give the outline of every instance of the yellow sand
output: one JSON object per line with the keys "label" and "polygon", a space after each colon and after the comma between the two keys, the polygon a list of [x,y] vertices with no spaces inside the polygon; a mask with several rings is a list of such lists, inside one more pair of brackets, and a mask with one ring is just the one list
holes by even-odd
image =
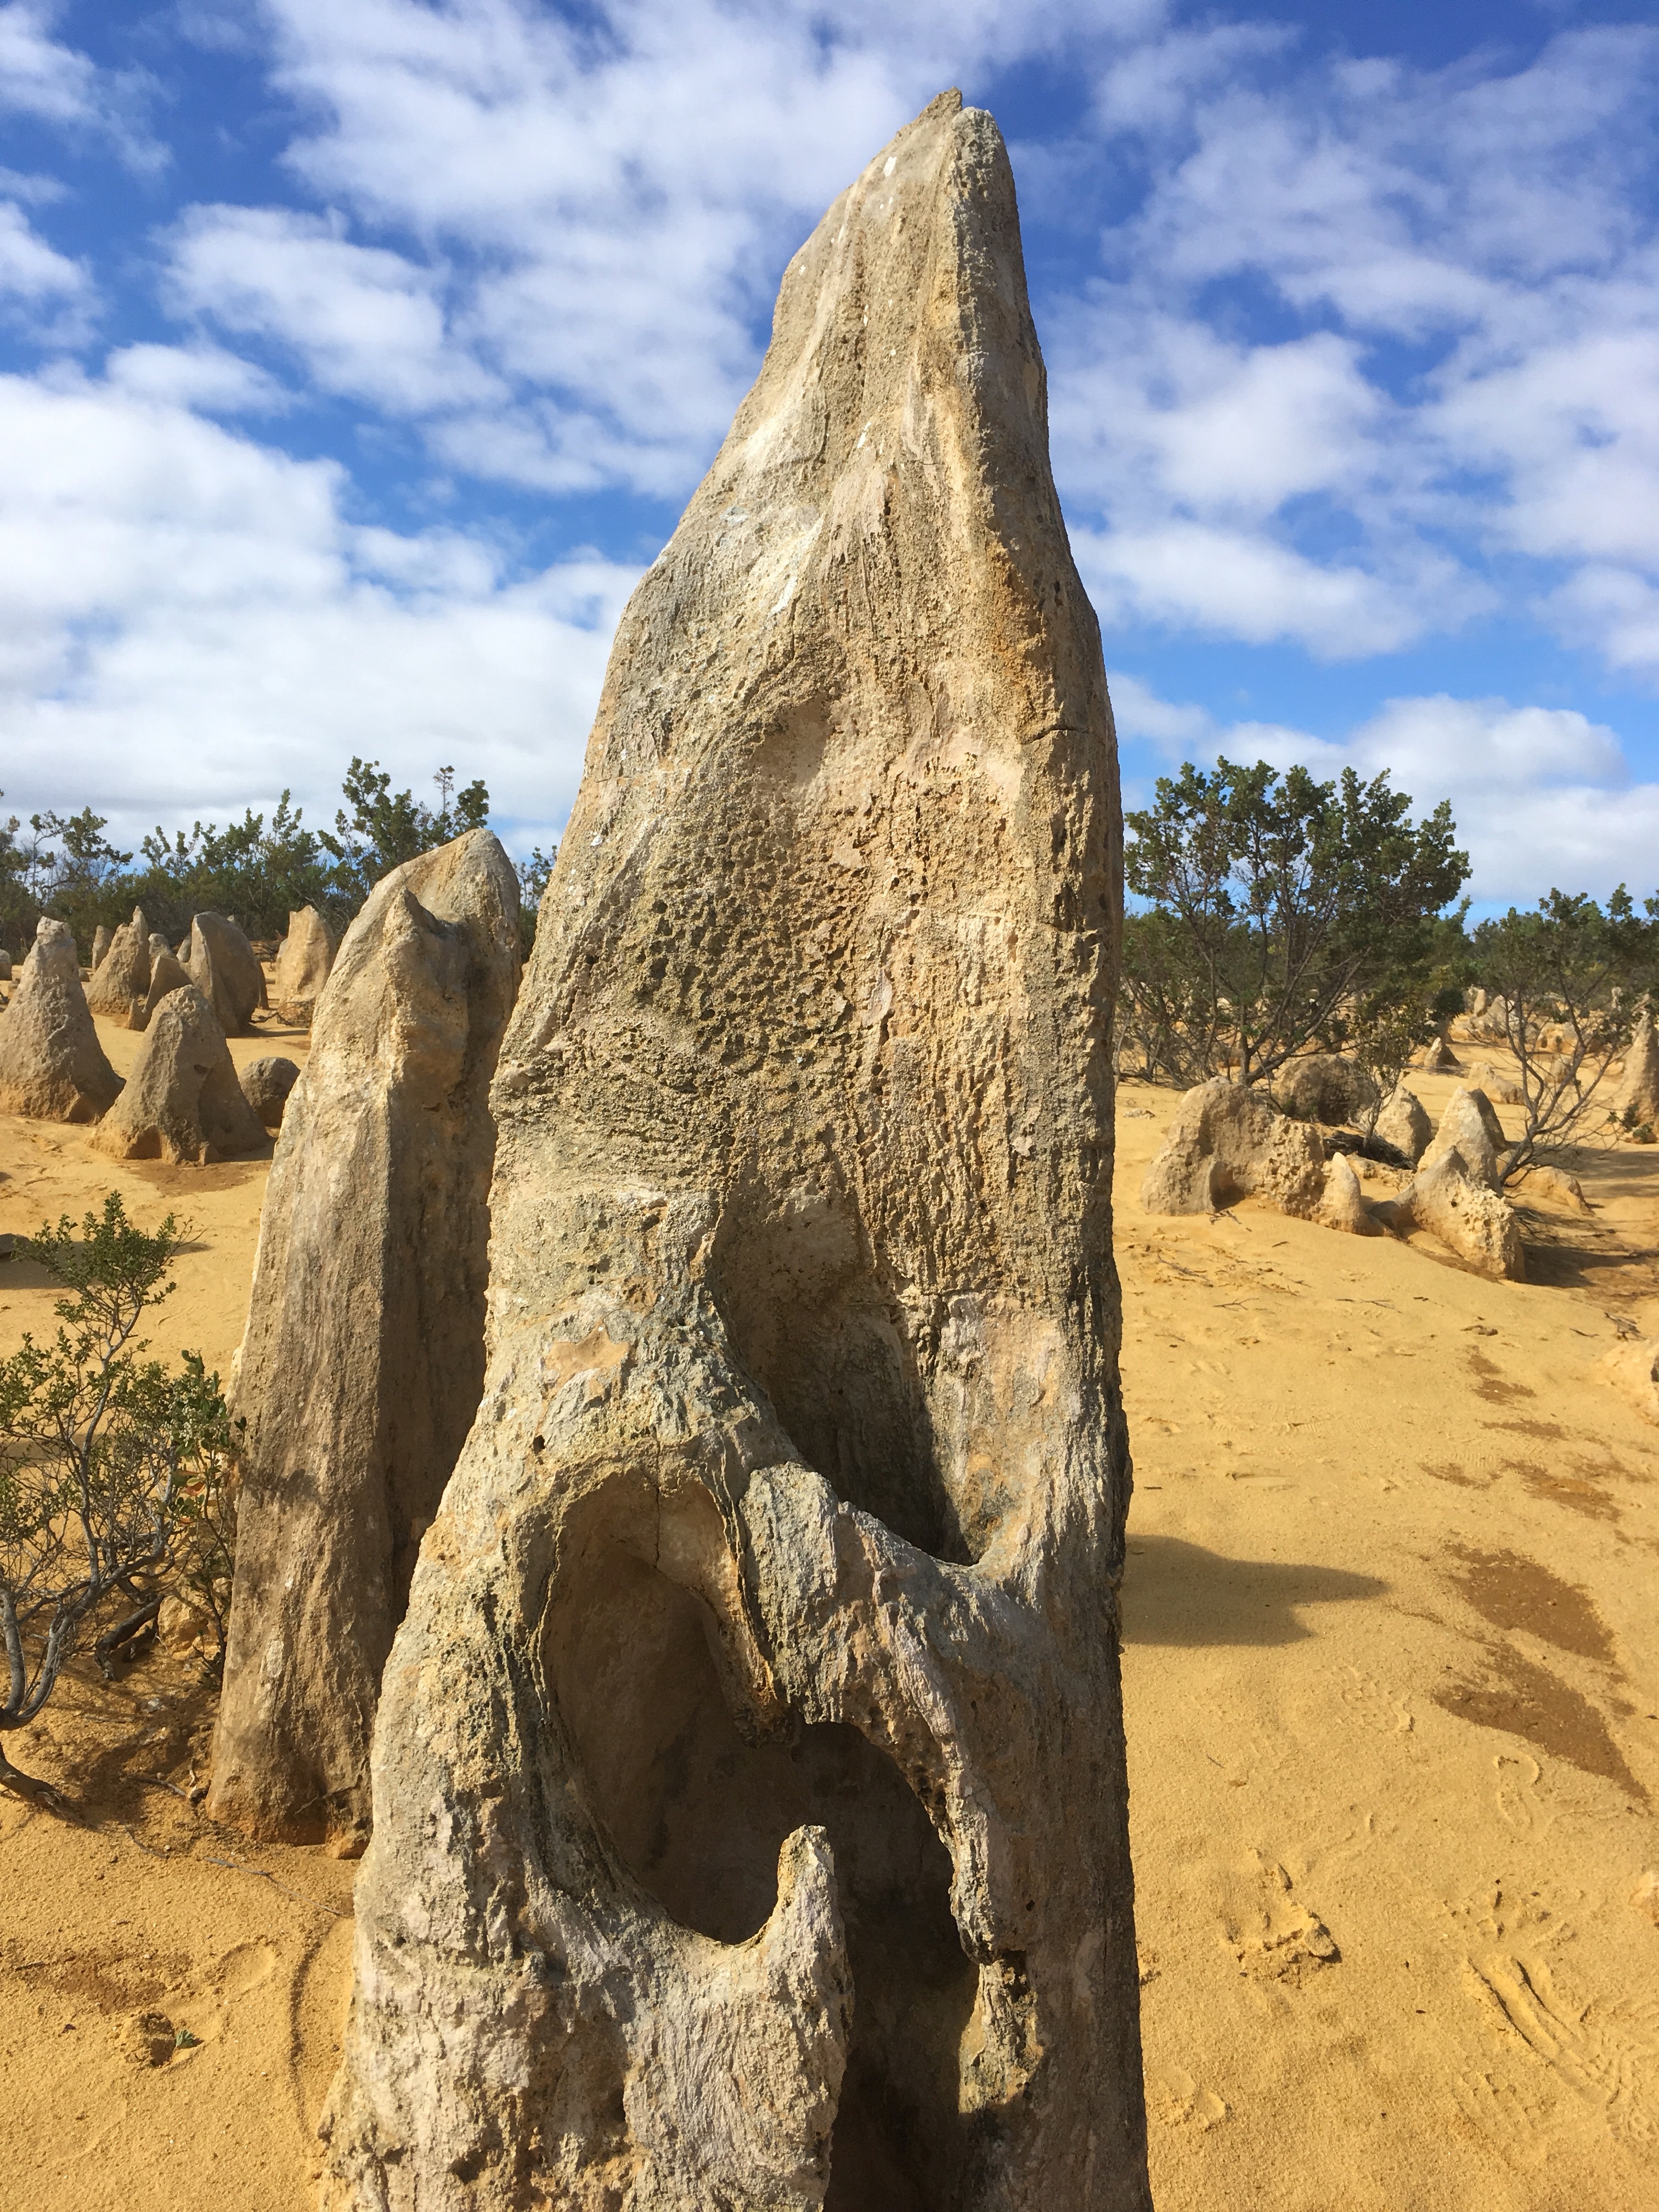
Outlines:
{"label": "yellow sand", "polygon": [[[1393,1240],[1349,1238],[1246,1205],[1215,1220],[1149,1218],[1135,1198],[1174,1096],[1131,1084],[1121,1100],[1118,1239],[1137,1480],[1126,1590],[1126,1671],[1152,2166],[1160,2212],[1648,2212],[1659,2203],[1659,1931],[1630,1893],[1659,1855],[1659,1686],[1655,1666],[1659,1435],[1594,1374],[1622,1316],[1659,1335],[1659,1150],[1620,1149],[1577,1164],[1596,1212],[1529,1219],[1534,1284],[1492,1285]],[[0,1800],[0,2212],[285,2211],[311,2203],[321,2110],[349,1981],[350,1868],[312,1852],[248,1849],[178,1795],[203,1776],[212,1701],[189,1663],[156,1655],[112,1686],[82,1668],[13,1755],[64,1790],[86,1827]],[[0,1231],[26,1231],[116,1187],[146,1223],[172,1207],[196,1224],[157,1347],[198,1346],[225,1370],[240,1332],[266,1163],[176,1171],[103,1162],[81,1131],[0,1120]],[[0,1267],[0,1350],[49,1320],[52,1290]],[[201,2039],[157,2068],[129,2056],[132,2015],[153,2009]],[[234,1043],[238,1060],[303,1042],[276,1036]],[[1452,1082],[1419,1079],[1432,1112]],[[138,1040],[106,1033],[118,1067]]]}

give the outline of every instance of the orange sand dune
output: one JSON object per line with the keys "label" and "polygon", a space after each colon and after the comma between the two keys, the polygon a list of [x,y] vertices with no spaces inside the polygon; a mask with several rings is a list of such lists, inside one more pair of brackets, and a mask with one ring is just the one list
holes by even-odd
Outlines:
{"label": "orange sand dune", "polygon": [[[1349,1238],[1246,1205],[1213,1220],[1149,1218],[1134,1199],[1174,1097],[1132,1084],[1121,1100],[1118,1252],[1125,1292],[1124,1367],[1138,1472],[1125,1595],[1126,1668],[1153,2180],[1164,2212],[1649,2212],[1659,2201],[1659,1928],[1631,1901],[1641,1870],[1659,1862],[1659,1677],[1655,1657],[1659,1437],[1593,1373],[1621,1317],[1659,1335],[1659,1154],[1626,1147],[1577,1164],[1595,1212],[1529,1217],[1531,1285],[1492,1285],[1397,1242]],[[316,2120],[333,2066],[349,1977],[350,1867],[308,1851],[249,1850],[187,1802],[204,1771],[212,1698],[189,1663],[155,1655],[111,1686],[82,1669],[13,1753],[81,1807],[84,1827],[0,1800],[0,2212],[285,2211],[312,2202]],[[114,1166],[88,1151],[86,1133],[0,1118],[0,1231],[24,1231],[116,1186],[146,1223],[173,1207],[196,1224],[156,1345],[199,1347],[224,1370],[240,1336],[266,1163],[193,1170]],[[49,1320],[52,1291],[15,1264],[0,1267],[0,1349]],[[156,2067],[134,2056],[134,2017],[155,2010],[200,2039]],[[238,1060],[304,1043],[274,1033],[233,1045]],[[138,1040],[106,1031],[118,1067]],[[1431,1111],[1452,1086],[1421,1079]]]}

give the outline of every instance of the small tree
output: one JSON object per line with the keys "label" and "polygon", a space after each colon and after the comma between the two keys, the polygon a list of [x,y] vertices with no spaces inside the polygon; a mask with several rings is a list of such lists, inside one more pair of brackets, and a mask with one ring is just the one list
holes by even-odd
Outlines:
{"label": "small tree", "polygon": [[1127,816],[1126,886],[1152,909],[1126,926],[1125,993],[1129,1027],[1151,1038],[1176,1079],[1189,1082],[1234,1068],[1245,1084],[1265,1079],[1308,1044],[1369,1051],[1385,1076],[1398,1059],[1402,1034],[1419,1042],[1432,1026],[1437,922],[1469,873],[1446,802],[1413,825],[1409,795],[1391,790],[1386,773],[1365,784],[1351,770],[1322,785],[1298,766],[1280,774],[1263,762],[1248,769],[1221,759],[1212,775],[1185,763],[1177,779],[1159,779],[1154,807]]}
{"label": "small tree", "polygon": [[1644,921],[1622,884],[1602,908],[1590,897],[1553,890],[1533,913],[1514,909],[1480,924],[1474,933],[1473,954],[1482,984],[1493,997],[1506,1041],[1517,1062],[1525,1119],[1522,1134],[1504,1158],[1507,1181],[1607,1125],[1609,1092],[1606,1082],[1611,1064],[1627,1048],[1640,1004],[1659,978],[1659,898],[1646,901]]}
{"label": "small tree", "polygon": [[321,842],[334,857],[337,885],[355,912],[381,878],[405,862],[470,830],[487,825],[489,803],[487,787],[478,779],[455,793],[453,768],[441,768],[436,775],[441,805],[434,811],[416,799],[411,790],[392,793],[390,773],[354,756],[342,786],[351,811],[337,813],[336,834],[322,833]]}
{"label": "small tree", "polygon": [[229,1561],[228,1495],[234,1437],[218,1380],[193,1353],[171,1375],[133,1337],[141,1317],[175,1287],[165,1277],[182,1239],[172,1215],[151,1235],[128,1222],[118,1194],[109,1194],[100,1216],[87,1213],[78,1239],[67,1215],[22,1247],[73,1293],[56,1304],[60,1326],[50,1349],[25,1336],[21,1351],[0,1364],[0,1631],[7,1668],[0,1711],[0,1784],[32,1796],[39,1787],[5,1756],[3,1732],[26,1725],[41,1712],[100,1607],[118,1591],[138,1607],[128,1626],[155,1616],[165,1577],[181,1577],[222,1627]]}

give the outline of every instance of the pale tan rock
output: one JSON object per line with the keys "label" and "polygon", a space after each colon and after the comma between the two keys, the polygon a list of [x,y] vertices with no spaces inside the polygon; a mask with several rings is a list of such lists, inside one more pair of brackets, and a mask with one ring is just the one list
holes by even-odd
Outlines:
{"label": "pale tan rock", "polygon": [[1544,1205],[1571,1212],[1587,1214],[1594,1211],[1577,1178],[1567,1171],[1547,1166],[1539,1166],[1528,1170],[1522,1185],[1522,1194],[1528,1205]]}
{"label": "pale tan rock", "polygon": [[248,940],[235,923],[213,912],[202,912],[194,916],[187,955],[180,961],[194,983],[211,1004],[227,1036],[242,1034],[250,1030],[253,1012],[267,1004],[264,971]]}
{"label": "pale tan rock", "polygon": [[1650,1921],[1659,1926],[1659,1869],[1646,1869],[1638,1877],[1631,1893],[1631,1904]]}
{"label": "pale tan rock", "polygon": [[1140,1192],[1141,1206],[1150,1212],[1175,1214],[1212,1212],[1242,1195],[1255,1195],[1292,1215],[1312,1218],[1319,1213],[1325,1196],[1324,1149],[1316,1131],[1281,1113],[1266,1093],[1217,1079],[1184,1093],[1168,1127],[1164,1146],[1147,1170]]}
{"label": "pale tan rock", "polygon": [[1638,1019],[1631,1044],[1625,1059],[1620,1081],[1612,1102],[1612,1109],[1628,1127],[1659,1124],[1659,1046],[1650,1013],[1644,1009]]}
{"label": "pale tan rock", "polygon": [[1316,1054],[1293,1059],[1278,1071],[1272,1085],[1273,1097],[1283,1110],[1301,1120],[1336,1127],[1354,1123],[1376,1103],[1376,1087],[1365,1070],[1350,1057],[1334,1054]]}
{"label": "pale tan rock", "polygon": [[1649,1421],[1659,1424],[1659,1339],[1637,1338],[1620,1341],[1599,1363],[1599,1372],[1622,1397]]}
{"label": "pale tan rock", "polygon": [[93,1122],[113,1103],[122,1085],[100,1043],[81,981],[74,936],[65,923],[43,917],[11,997],[3,1025],[0,1025],[0,1109],[34,1118],[70,1122]]}
{"label": "pale tan rock", "polygon": [[354,2008],[327,2116],[330,2203],[386,2212],[493,2212],[541,2202],[568,2212],[782,2212],[830,2204],[1146,2212],[1147,2196],[1114,1600],[1127,1489],[1108,1214],[1117,852],[1115,769],[1097,625],[1071,558],[1048,463],[1042,366],[1025,300],[1012,182],[994,125],[946,98],[879,154],[787,268],[766,363],[708,477],[626,611],[497,1080],[489,1371],[478,1416],[427,1539],[384,1683],[374,1747],[374,1836],[358,1879]]}
{"label": "pale tan rock", "polygon": [[172,1164],[203,1164],[258,1149],[265,1142],[265,1132],[242,1095],[222,1030],[205,998],[193,984],[187,984],[164,997],[149,1024],[120,1098],[104,1117],[92,1139],[94,1147],[116,1159],[158,1159]]}
{"label": "pale tan rock", "polygon": [[249,1104],[265,1127],[275,1129],[282,1126],[289,1097],[301,1071],[293,1060],[279,1055],[267,1055],[249,1062],[240,1072],[240,1083]]}
{"label": "pale tan rock", "polygon": [[482,1378],[493,1125],[487,1090],[519,975],[517,878],[498,841],[482,830],[411,861],[381,880],[347,933],[318,1016],[304,1082],[290,1093],[268,1187],[234,1402],[246,1424],[234,1601],[210,1800],[214,1816],[256,1833],[359,1850],[368,1830],[368,1748],[382,1665],[406,1599],[416,1554],[477,1407]]}
{"label": "pale tan rock", "polygon": [[95,966],[86,995],[90,1011],[122,1028],[142,1028],[143,1010],[150,980],[149,930],[141,908],[135,908],[131,921],[116,928],[101,962]]}
{"label": "pale tan rock", "polygon": [[1480,1091],[1494,1104],[1522,1105],[1526,1104],[1526,1094],[1522,1085],[1511,1077],[1489,1062],[1474,1062],[1467,1070],[1468,1086]]}
{"label": "pale tan rock", "polygon": [[1455,1149],[1461,1154],[1465,1173],[1494,1191],[1501,1189],[1500,1160],[1509,1144],[1498,1116],[1484,1091],[1463,1085],[1452,1092],[1434,1135],[1419,1164],[1425,1169]]}
{"label": "pale tan rock", "polygon": [[1358,1175],[1346,1154],[1337,1153],[1327,1166],[1323,1200],[1320,1218],[1328,1227],[1346,1232],[1364,1236],[1383,1234],[1382,1227],[1374,1219],[1365,1204]]}
{"label": "pale tan rock", "polygon": [[163,1599],[156,1620],[156,1639],[163,1648],[177,1653],[187,1652],[209,1630],[211,1626],[207,1615],[174,1595]]}
{"label": "pale tan rock", "polygon": [[114,933],[106,925],[98,925],[94,929],[90,963],[90,969],[94,974],[109,950]]}
{"label": "pale tan rock", "polygon": [[325,918],[313,908],[289,913],[288,933],[278,950],[270,994],[272,1009],[282,1020],[295,1027],[310,1028],[316,1003],[330,975],[336,952],[335,938]]}
{"label": "pale tan rock", "polygon": [[1433,1122],[1418,1097],[1403,1084],[1399,1085],[1379,1112],[1373,1133],[1414,1164],[1421,1158],[1432,1137]]}
{"label": "pale tan rock", "polygon": [[1413,1225],[1426,1231],[1477,1271],[1499,1279],[1525,1280],[1525,1263],[1518,1223],[1513,1209],[1478,1173],[1472,1173],[1462,1152],[1455,1146],[1426,1157],[1416,1176],[1392,1204],[1389,1225],[1399,1231]]}
{"label": "pale tan rock", "polygon": [[1425,1051],[1421,1064],[1425,1070],[1431,1073],[1460,1073],[1462,1066],[1456,1059],[1444,1036],[1436,1039]]}
{"label": "pale tan rock", "polygon": [[191,977],[163,943],[160,951],[153,952],[149,992],[132,1025],[141,1030],[148,1029],[157,1006],[168,994],[191,984]]}

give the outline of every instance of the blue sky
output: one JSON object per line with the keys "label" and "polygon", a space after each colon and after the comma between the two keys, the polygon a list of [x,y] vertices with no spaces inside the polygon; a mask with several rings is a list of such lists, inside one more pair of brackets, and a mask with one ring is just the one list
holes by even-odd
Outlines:
{"label": "blue sky", "polygon": [[1199,9],[1155,0],[614,5],[526,0],[0,0],[0,787],[11,811],[94,804],[123,833],[269,805],[283,786],[325,821],[354,751],[422,784],[441,763],[487,779],[510,845],[547,841],[568,810],[616,616],[711,458],[758,361],[781,267],[832,198],[900,124],[947,83],[1000,118],[1018,177],[1036,317],[1049,366],[1055,471],[1079,564],[1101,616],[1132,805],[1181,757],[1246,757],[1390,769],[1423,805],[1451,796],[1484,904],[1566,889],[1659,888],[1659,22],[1655,8],[1511,0]]}

